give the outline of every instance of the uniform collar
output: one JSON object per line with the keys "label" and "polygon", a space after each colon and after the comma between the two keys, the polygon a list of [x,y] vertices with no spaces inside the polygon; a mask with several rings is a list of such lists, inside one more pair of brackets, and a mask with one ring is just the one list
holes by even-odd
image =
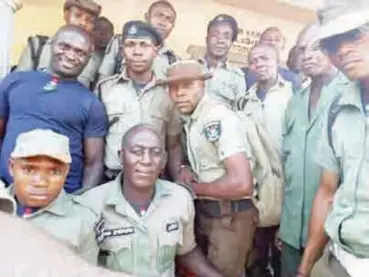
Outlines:
{"label": "uniform collar", "polygon": [[348,85],[344,87],[341,87],[341,96],[338,102],[339,106],[352,106],[356,107],[362,111],[363,111],[362,92],[359,82],[351,82],[353,83],[348,83]]}
{"label": "uniform collar", "polygon": [[[116,179],[112,181],[114,185],[112,187],[108,195],[106,203],[108,205],[114,206],[116,207],[116,211],[122,214],[127,214],[127,210],[126,208],[129,203],[127,199],[125,197],[122,190],[121,180],[122,178],[122,174],[119,174],[116,178]],[[160,179],[158,179],[155,184],[155,193],[152,202],[156,203],[165,197],[171,195],[171,191],[166,187],[165,187]]]}
{"label": "uniform collar", "polygon": [[164,44],[159,50],[158,53],[158,55],[171,55],[175,56],[175,55],[174,51],[167,47],[168,46]]}
{"label": "uniform collar", "polygon": [[[66,193],[63,188],[57,198],[48,205],[48,206],[38,210],[34,213],[27,217],[31,217],[44,212],[48,212],[58,216],[66,216],[68,208],[67,207],[67,206],[69,202],[68,196],[69,198],[70,196],[66,194]],[[13,197],[15,197],[15,193],[14,186],[12,185],[7,189],[9,194]]]}
{"label": "uniform collar", "polygon": [[208,108],[209,108],[213,105],[210,104],[213,103],[212,99],[208,96],[206,92],[205,92],[203,96],[197,105],[193,112],[189,117],[191,120],[195,121],[202,113],[207,112]]}
{"label": "uniform collar", "polygon": [[[269,89],[267,93],[274,92],[272,91],[277,91],[281,89],[287,88],[288,86],[292,87],[291,86],[288,81],[287,81],[278,74],[277,78],[277,82]],[[259,85],[258,83],[255,83],[249,90],[252,95],[256,97],[258,96],[256,95]]]}
{"label": "uniform collar", "polygon": [[[155,72],[153,72],[153,77],[151,81],[147,84],[143,90],[146,91],[159,85],[161,85],[161,81],[155,74]],[[123,67],[123,69],[121,73],[118,76],[116,81],[119,82],[130,82],[134,81],[128,76],[127,68],[125,67]]]}
{"label": "uniform collar", "polygon": [[[219,68],[228,69],[230,68],[230,64],[229,64],[228,60],[225,60],[225,61],[218,63],[216,67],[214,68]],[[206,55],[202,58],[198,59],[199,62],[204,65],[209,69],[209,65],[208,60]]]}

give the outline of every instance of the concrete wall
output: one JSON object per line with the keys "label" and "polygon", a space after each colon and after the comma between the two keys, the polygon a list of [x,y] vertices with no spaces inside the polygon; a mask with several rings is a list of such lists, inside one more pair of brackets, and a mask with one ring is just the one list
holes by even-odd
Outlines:
{"label": "concrete wall", "polygon": [[[189,57],[188,50],[194,55],[200,55],[204,48],[207,23],[215,16],[220,13],[228,13],[234,16],[238,20],[241,31],[239,38],[232,50],[232,57],[238,63],[243,63],[246,59],[247,53],[250,46],[258,40],[258,36],[263,29],[272,25],[280,27],[286,35],[286,49],[288,50],[294,43],[297,33],[311,16],[311,12],[302,11],[301,17],[293,11],[291,15],[291,7],[285,8],[288,13],[284,18],[281,13],[274,15],[270,13],[271,8],[266,14],[259,9],[255,12],[244,3],[249,2],[256,2],[251,0],[244,0],[240,1],[241,5],[237,6],[237,1],[221,0],[171,0],[178,13],[178,18],[175,28],[167,43],[180,55],[184,57]],[[59,26],[63,24],[62,13],[63,0],[24,0],[24,8],[16,15],[16,32],[13,56],[13,61],[17,60],[28,36],[32,34],[43,34],[52,35]],[[103,7],[103,15],[112,20],[116,28],[116,32],[120,32],[123,25],[127,20],[143,18],[143,14],[154,0],[99,0]],[[286,57],[287,50],[282,56],[282,59]],[[283,6],[279,6],[279,10],[283,10]],[[304,20],[301,19],[303,15]]]}

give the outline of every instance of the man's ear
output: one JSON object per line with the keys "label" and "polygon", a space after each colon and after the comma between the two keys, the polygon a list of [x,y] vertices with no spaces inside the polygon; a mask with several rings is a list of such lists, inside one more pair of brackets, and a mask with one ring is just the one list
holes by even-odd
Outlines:
{"label": "man's ear", "polygon": [[124,150],[122,147],[122,149],[118,151],[118,154],[119,160],[122,166],[123,164],[123,158],[124,154]]}
{"label": "man's ear", "polygon": [[64,9],[63,12],[63,17],[66,24],[68,22],[69,14],[69,9]]}
{"label": "man's ear", "polygon": [[10,157],[8,166],[9,170],[9,173],[11,177],[14,177],[14,173],[15,161],[12,157],[11,159]]}

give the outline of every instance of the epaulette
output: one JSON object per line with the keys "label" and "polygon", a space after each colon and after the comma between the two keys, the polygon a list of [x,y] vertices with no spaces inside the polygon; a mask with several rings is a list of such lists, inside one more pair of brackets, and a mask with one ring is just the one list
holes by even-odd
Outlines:
{"label": "epaulette", "polygon": [[101,102],[102,99],[102,90],[103,86],[107,85],[111,82],[117,80],[119,78],[119,74],[115,74],[113,75],[108,77],[101,80],[97,83],[96,88],[95,86],[96,95]]}

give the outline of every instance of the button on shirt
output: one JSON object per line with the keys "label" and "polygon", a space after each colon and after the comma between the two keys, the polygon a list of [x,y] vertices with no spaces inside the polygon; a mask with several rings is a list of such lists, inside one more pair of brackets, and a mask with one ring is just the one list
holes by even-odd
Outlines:
{"label": "button on shirt", "polygon": [[[90,263],[97,264],[98,250],[98,246],[95,237],[94,228],[98,221],[98,215],[91,209],[81,204],[78,196],[74,196],[67,194],[62,190],[58,197],[46,207],[38,209],[36,208],[22,207],[18,202],[17,207],[17,214],[26,220],[39,227],[56,238],[60,240]],[[10,186],[7,190],[9,195],[14,197],[14,187]]]}
{"label": "button on shirt", "polygon": [[19,134],[38,128],[45,129],[50,129],[68,137],[70,141],[70,149],[72,158],[72,162],[65,186],[66,192],[72,192],[81,188],[84,166],[83,140],[86,138],[103,137],[106,135],[107,123],[104,107],[100,101],[85,87],[77,81],[59,81],[54,90],[50,91],[45,91],[44,87],[50,83],[52,76],[44,72],[31,71],[29,72],[17,72],[9,74],[0,84],[0,117],[7,119],[5,136],[2,145],[0,161],[0,172],[2,176],[8,184],[12,184],[12,178],[8,171],[8,164],[10,155],[14,148],[16,140]]}
{"label": "button on shirt", "polygon": [[118,152],[121,146],[121,140],[126,131],[137,124],[142,123],[146,123],[151,124],[162,137],[164,140],[166,136],[179,135],[181,130],[181,123],[179,114],[170,98],[166,87],[156,84],[156,77],[141,90],[130,78],[128,78],[125,70],[119,75],[115,75],[102,81],[97,87],[96,92],[99,97],[105,106],[108,115],[109,123],[109,131],[106,138],[105,159],[105,164],[109,169],[116,170],[121,169]]}
{"label": "button on shirt", "polygon": [[175,256],[187,254],[196,247],[194,236],[194,206],[190,195],[186,189],[174,183],[158,179],[155,185],[155,194],[151,204],[143,215],[138,214],[125,198],[122,192],[121,175],[114,180],[89,191],[83,196],[83,203],[94,208],[96,212],[102,214],[102,220],[95,232],[102,251],[106,253],[105,266],[110,269],[138,276],[149,276],[174,277]]}
{"label": "button on shirt", "polygon": [[247,140],[246,131],[240,119],[237,115],[222,104],[205,95],[201,100],[191,116],[187,118],[185,126],[187,151],[191,167],[200,182],[211,182],[224,176],[226,172],[223,162],[225,159],[239,153],[245,153],[249,158],[250,146]]}

